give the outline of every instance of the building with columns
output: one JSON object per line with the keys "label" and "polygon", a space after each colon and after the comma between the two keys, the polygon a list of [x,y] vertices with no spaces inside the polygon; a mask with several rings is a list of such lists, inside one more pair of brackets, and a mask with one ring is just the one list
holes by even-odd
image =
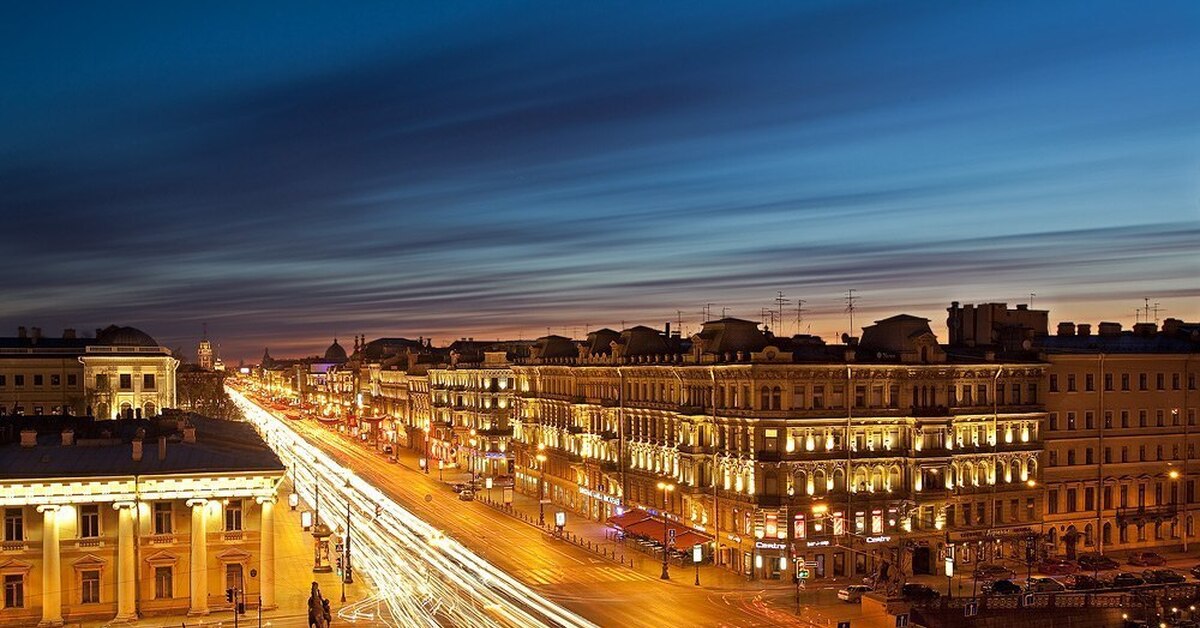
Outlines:
{"label": "building with columns", "polygon": [[4,589],[0,624],[52,626],[89,620],[129,621],[144,616],[187,613],[199,617],[226,606],[225,588],[243,589],[248,605],[269,608],[275,605],[274,502],[286,468],[249,425],[177,413],[151,420],[96,421],[71,417],[9,417],[0,419],[0,509],[5,521],[0,545],[0,577]]}

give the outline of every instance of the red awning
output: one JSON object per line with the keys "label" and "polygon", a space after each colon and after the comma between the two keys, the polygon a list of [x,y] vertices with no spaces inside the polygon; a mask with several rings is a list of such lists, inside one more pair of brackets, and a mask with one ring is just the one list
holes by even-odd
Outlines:
{"label": "red awning", "polygon": [[361,420],[364,421],[376,423],[382,421],[387,420],[391,417],[384,415],[379,416],[374,416],[360,417]]}
{"label": "red awning", "polygon": [[643,510],[639,509],[633,509],[623,514],[610,517],[606,520],[607,525],[620,529],[624,529],[629,526],[644,520],[650,519],[650,514]]}
{"label": "red awning", "polygon": [[627,534],[661,542],[665,534],[669,538],[673,530],[675,540],[674,545],[678,548],[687,548],[699,543],[705,543],[712,540],[712,537],[677,522],[667,520],[664,533],[664,524],[662,518],[649,518],[625,527],[624,530]]}
{"label": "red awning", "polygon": [[317,415],[316,414],[316,418],[320,421],[324,423],[336,423],[341,422],[339,418],[335,416]]}

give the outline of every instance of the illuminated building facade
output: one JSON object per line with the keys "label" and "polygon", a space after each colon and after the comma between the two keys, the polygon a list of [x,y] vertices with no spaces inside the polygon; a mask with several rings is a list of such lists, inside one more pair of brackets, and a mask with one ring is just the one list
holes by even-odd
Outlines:
{"label": "illuminated building facade", "polygon": [[430,453],[441,459],[451,461],[460,467],[481,476],[509,476],[512,472],[511,440],[513,432],[511,421],[514,403],[512,371],[509,352],[498,344],[474,350],[460,346],[451,351],[449,365],[429,369],[428,375],[431,425],[438,450]]}
{"label": "illuminated building facade", "polygon": [[184,613],[203,615],[226,606],[224,590],[232,586],[244,590],[246,602],[271,607],[275,605],[273,511],[277,487],[286,471],[277,457],[267,448],[250,425],[176,413],[153,420],[86,421],[67,417],[8,417],[0,422],[0,510],[5,518],[0,562],[5,594],[0,623],[52,626],[94,620],[132,621],[140,616]]}
{"label": "illuminated building facade", "polygon": [[1046,541],[1062,554],[1072,555],[1082,551],[1113,551],[1148,548],[1177,548],[1197,541],[1197,479],[1200,475],[1196,460],[1198,407],[1197,372],[1200,367],[1200,325],[1167,318],[1160,330],[1155,323],[1140,323],[1125,331],[1119,323],[1101,322],[1094,331],[1088,324],[1059,323],[1056,334],[1045,339],[1042,349],[1048,362],[1046,444]]}
{"label": "illuminated building facade", "polygon": [[17,337],[0,338],[0,415],[89,414],[102,418],[155,416],[164,408],[176,407],[176,372],[179,362],[166,347],[160,346],[150,335],[131,327],[114,326],[96,330],[95,338],[79,338],[73,329],[66,329],[60,338],[46,338],[39,328],[19,328]]}

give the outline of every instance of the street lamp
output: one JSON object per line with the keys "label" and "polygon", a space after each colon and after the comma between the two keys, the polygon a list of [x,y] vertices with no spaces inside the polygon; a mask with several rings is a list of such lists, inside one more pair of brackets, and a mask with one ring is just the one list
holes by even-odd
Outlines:
{"label": "street lamp", "polygon": [[667,514],[669,493],[675,489],[675,485],[671,483],[658,482],[657,487],[663,491],[663,530],[662,549],[663,555],[662,570],[660,579],[669,580],[668,553],[668,527]]}
{"label": "street lamp", "polygon": [[439,482],[443,481],[444,460],[438,459],[439,478]]}
{"label": "street lamp", "polygon": [[299,501],[299,497],[297,493],[293,490],[288,497],[288,503],[292,511],[295,511],[297,509]]}
{"label": "street lamp", "polygon": [[693,547],[692,559],[696,569],[695,574],[695,586],[700,586],[700,569],[699,569],[702,558],[703,551],[702,544],[697,543]]}
{"label": "street lamp", "polygon": [[430,458],[430,438],[431,430],[430,426],[425,426],[423,429],[424,433],[425,457],[421,459],[422,464],[421,466],[424,473],[428,474],[429,472],[427,459]]}
{"label": "street lamp", "polygon": [[493,478],[489,476],[485,478],[485,486],[488,492],[488,502],[490,503],[492,502],[492,498]]}
{"label": "street lamp", "polygon": [[[469,440],[471,447],[469,462],[471,474],[471,488],[473,492],[475,490],[476,472],[476,463],[477,446],[478,440],[474,435]],[[476,430],[472,429],[472,434],[474,434]]]}
{"label": "street lamp", "polygon": [[537,448],[539,453],[536,454],[536,459],[538,463],[539,471],[539,526],[545,526],[544,508],[545,504],[544,489],[544,464],[548,457],[542,452],[545,448],[545,444],[539,443]]}

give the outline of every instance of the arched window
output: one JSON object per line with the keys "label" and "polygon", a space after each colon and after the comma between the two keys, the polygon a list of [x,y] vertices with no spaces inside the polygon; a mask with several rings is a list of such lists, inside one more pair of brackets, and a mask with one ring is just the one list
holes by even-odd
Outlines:
{"label": "arched window", "polygon": [[781,404],[782,392],[780,386],[776,386],[772,389],[771,398],[771,409],[776,410],[781,410]]}
{"label": "arched window", "polygon": [[814,489],[816,494],[823,494],[827,492],[827,481],[825,471],[818,468],[812,473]]}
{"label": "arched window", "polygon": [[1085,526],[1084,535],[1084,544],[1087,546],[1091,546],[1093,543],[1093,525],[1089,523]]}
{"label": "arched window", "polygon": [[144,407],[144,417],[152,417],[157,416],[157,409],[156,405],[152,402],[147,402]]}
{"label": "arched window", "polygon": [[133,412],[131,404],[127,402],[121,404],[120,408],[121,416],[124,418],[133,418]]}
{"label": "arched window", "polygon": [[1051,527],[1047,534],[1047,539],[1049,543],[1053,545],[1057,545],[1058,536],[1057,533],[1057,528]]}
{"label": "arched window", "polygon": [[833,479],[834,491],[846,491],[846,480],[845,471],[840,468],[836,468],[833,472]]}
{"label": "arched window", "polygon": [[767,386],[763,386],[760,391],[760,409],[770,409],[771,405],[770,400],[770,390]]}
{"label": "arched window", "polygon": [[1103,523],[1101,538],[1103,543],[1106,547],[1112,543],[1112,527],[1111,522],[1105,522]]}

